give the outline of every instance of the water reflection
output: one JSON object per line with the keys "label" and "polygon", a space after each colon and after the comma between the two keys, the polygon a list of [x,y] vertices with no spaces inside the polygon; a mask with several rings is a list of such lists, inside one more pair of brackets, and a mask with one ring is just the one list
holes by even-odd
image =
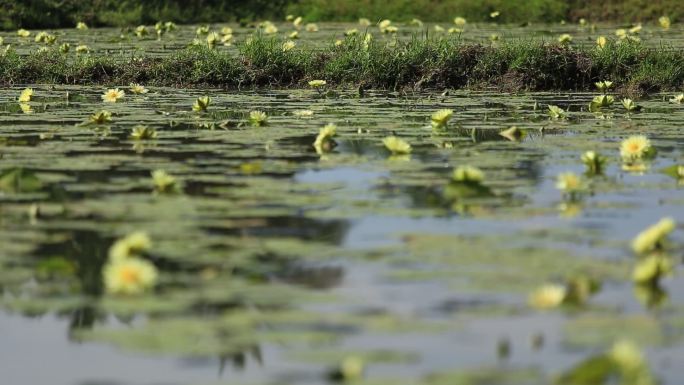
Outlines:
{"label": "water reflection", "polygon": [[[362,99],[332,96],[311,99],[309,90],[260,93],[216,93],[216,112],[198,118],[188,112],[197,91],[160,90],[147,96],[150,103],[117,104],[106,138],[96,136],[93,129],[75,125],[100,107],[99,89],[71,88],[72,106],[60,102],[26,116],[10,104],[0,115],[0,231],[0,280],[3,308],[23,316],[0,316],[0,322],[17,322],[25,336],[34,328],[68,339],[86,350],[98,346],[122,348],[117,359],[133,358],[126,364],[163,383],[202,367],[194,382],[220,377],[315,384],[327,383],[326,374],[348,355],[364,357],[370,380],[396,377],[397,373],[415,383],[435,384],[427,374],[454,369],[470,373],[483,366],[514,369],[539,366],[538,376],[557,374],[604,347],[603,341],[590,341],[582,348],[566,349],[564,325],[585,314],[601,319],[623,319],[622,309],[648,317],[649,327],[659,331],[678,319],[681,302],[669,281],[651,286],[632,286],[623,265],[633,265],[624,249],[644,218],[677,213],[681,203],[675,181],[658,170],[674,166],[681,156],[678,133],[660,121],[661,109],[643,111],[650,125],[623,124],[623,115],[601,123],[599,137],[594,116],[579,108],[591,94],[554,95],[446,94],[439,99],[368,91]],[[616,156],[615,142],[628,130],[654,131],[654,143],[664,150],[649,168],[629,175],[615,162],[590,178],[593,190],[579,201],[565,201],[553,185],[558,172],[585,170],[579,156],[594,147],[613,160]],[[102,269],[113,241],[133,231],[148,231],[155,245],[142,256],[160,269],[160,284],[146,296],[127,298],[103,293]],[[545,281],[561,282],[574,271],[593,271],[605,283],[603,291],[573,311],[536,313],[527,307],[528,290]],[[329,121],[338,124],[338,146],[321,158],[312,146],[319,128]],[[183,191],[176,195],[153,194],[152,170],[164,170],[182,182]],[[568,106],[574,117],[566,122],[553,122],[531,107],[536,100]],[[452,129],[435,133],[428,124],[431,110],[454,106],[457,121]],[[407,140],[415,150],[408,158],[392,159],[380,142],[391,133]],[[131,353],[142,350],[155,357],[171,356],[185,359],[160,378],[150,374],[158,367]],[[244,124],[244,115],[256,106],[268,111],[272,124],[257,129]],[[130,128],[138,124],[154,126],[160,136],[152,141],[130,142]],[[454,179],[454,170],[467,165],[481,169],[485,177],[478,183]],[[667,354],[660,342],[647,336],[642,343],[651,346],[649,357]],[[125,382],[127,375],[93,374],[91,382]],[[307,108],[317,111],[312,119],[293,118],[288,112]],[[501,136],[514,123],[525,129],[525,135]],[[113,358],[100,350],[88,362]],[[662,369],[663,377],[670,380],[682,373]],[[317,358],[296,358],[304,351]],[[78,376],[61,373],[73,383]],[[67,330],[49,326],[54,320]]]}

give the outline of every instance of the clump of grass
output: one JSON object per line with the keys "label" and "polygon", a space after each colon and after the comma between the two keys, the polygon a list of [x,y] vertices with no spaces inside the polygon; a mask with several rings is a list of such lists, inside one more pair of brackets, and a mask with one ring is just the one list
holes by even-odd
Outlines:
{"label": "clump of grass", "polygon": [[341,45],[334,45],[322,50],[294,49],[282,51],[281,42],[274,38],[258,37],[239,45],[237,54],[199,46],[189,47],[166,57],[131,57],[91,54],[75,56],[62,53],[56,48],[21,56],[11,50],[0,56],[0,83],[120,84],[142,83],[154,86],[217,86],[226,88],[293,87],[306,88],[309,80],[324,79],[332,86],[358,86],[383,89],[414,88],[477,88],[493,86],[513,90],[593,90],[595,82],[610,78],[623,91],[638,93],[680,89],[684,83],[684,51],[647,48],[637,43],[610,43],[600,49],[594,47],[582,48],[537,42],[505,42],[495,46],[464,43],[457,38],[417,38],[392,45],[366,41],[363,34],[348,37]]}

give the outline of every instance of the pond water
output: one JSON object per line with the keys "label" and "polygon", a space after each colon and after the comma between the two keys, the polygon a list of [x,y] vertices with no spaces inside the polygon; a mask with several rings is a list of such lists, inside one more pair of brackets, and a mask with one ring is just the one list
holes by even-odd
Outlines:
{"label": "pond water", "polygon": [[[22,87],[0,91],[1,185],[0,204],[0,288],[0,366],[5,382],[15,384],[191,384],[233,383],[324,384],[331,369],[349,355],[364,359],[366,383],[461,383],[542,384],[624,337],[636,342],[644,351],[652,371],[666,384],[676,384],[683,374],[684,280],[676,275],[663,281],[660,293],[636,293],[629,274],[636,259],[629,248],[631,238],[666,215],[684,221],[682,183],[661,170],[682,163],[684,108],[668,101],[670,95],[654,95],[639,102],[645,110],[628,115],[617,103],[597,115],[586,110],[592,94],[554,93],[510,95],[493,92],[416,93],[372,92],[360,99],[352,91],[323,96],[312,90],[253,92],[157,89],[110,104],[101,103],[102,87],[36,86],[30,112],[24,114],[15,100]],[[148,256],[161,271],[155,292],[131,297],[103,294],[101,271],[113,240],[135,231],[146,231],[153,243]],[[601,291],[582,306],[539,311],[528,306],[528,294],[544,282],[560,281],[580,271],[602,281]],[[556,176],[564,171],[585,172],[579,155],[593,149],[610,159],[603,175],[585,176],[592,187],[580,200],[570,202],[554,187]],[[482,168],[491,196],[463,197],[445,194],[453,168],[466,164]],[[620,140],[635,134],[647,134],[659,153],[639,171],[623,169],[619,154]],[[151,171],[163,169],[183,183],[179,195],[155,194]],[[320,156],[312,145],[320,128],[328,122],[337,124],[336,148]],[[391,133],[405,139],[414,147],[410,156],[389,156],[381,140]],[[430,128],[430,115],[442,107],[456,111],[446,131]],[[249,111],[259,108],[269,115],[268,125],[259,128],[244,124]],[[156,129],[156,139],[130,140],[131,129],[140,123]],[[88,116],[103,108],[112,112],[112,122],[101,125],[82,125]],[[193,113],[190,107],[201,94],[213,97],[207,113]],[[552,120],[546,113],[548,103],[569,110],[569,120]],[[507,139],[498,133],[514,125],[526,131],[520,140]],[[673,232],[674,245],[684,242],[681,230]],[[313,110],[312,117],[295,116],[295,110]]]}
{"label": "pond water", "polygon": [[[684,180],[672,168],[684,164],[684,105],[670,102],[672,94],[654,94],[637,102],[642,110],[628,114],[619,101],[594,113],[587,108],[597,93],[560,92],[508,94],[495,91],[367,92],[360,98],[356,89],[244,91],[156,88],[143,95],[128,94],[116,103],[102,102],[105,87],[18,85],[0,90],[0,369],[3,384],[328,384],[341,363],[360,359],[365,369],[355,384],[547,384],[625,339],[633,342],[643,354],[652,374],[663,384],[676,385],[684,375],[684,282],[680,273],[684,230]],[[116,240],[136,232],[146,232],[152,243],[142,256],[159,270],[156,288],[139,295],[114,295],[104,290],[103,271]],[[658,286],[635,286],[630,276],[638,259],[629,245],[636,234],[668,215],[679,223],[667,246],[676,267]],[[195,27],[183,27],[164,39],[119,37],[119,30],[56,31],[60,42],[89,44],[93,53],[122,51],[164,55],[186,45],[194,36]],[[562,33],[573,33],[573,44],[593,44],[598,34],[612,35],[615,27],[468,25],[462,39],[481,42],[494,33],[517,39],[533,36],[555,40]],[[564,282],[579,275],[600,282],[600,290],[584,301],[544,310],[532,308],[527,297],[543,284]],[[658,156],[633,166],[622,163],[620,142],[632,135],[647,135]],[[681,25],[665,31],[646,25],[640,33],[647,46],[684,47]],[[340,37],[351,24],[321,24],[319,33],[301,31],[303,46],[318,47]],[[454,169],[468,165],[483,170],[485,177],[476,189],[451,181]],[[581,176],[584,189],[572,198],[556,189],[557,176],[568,171]],[[335,148],[318,152],[313,145],[321,127],[336,124]],[[603,173],[589,173],[579,157],[590,149],[608,158]],[[391,155],[382,144],[387,136],[398,136],[412,145],[411,154]],[[151,173],[161,169],[176,179],[176,193],[160,193]],[[5,42],[24,54],[38,47],[30,40],[4,32]],[[443,108],[455,111],[446,128],[432,129],[430,115]],[[156,138],[131,139],[132,130],[140,124],[155,130]],[[247,120],[254,109],[268,113],[268,125],[252,126]],[[103,109],[112,112],[111,122],[88,123],[90,116]],[[192,104],[201,96],[212,97],[206,112],[193,112]],[[564,108],[568,118],[555,120],[548,113],[549,104]],[[35,89],[31,103],[16,102],[24,86]],[[233,25],[236,40],[242,41],[254,30]],[[402,25],[399,36],[407,40],[421,29]],[[519,135],[500,133],[515,126]],[[281,34],[292,28],[279,23]]]}

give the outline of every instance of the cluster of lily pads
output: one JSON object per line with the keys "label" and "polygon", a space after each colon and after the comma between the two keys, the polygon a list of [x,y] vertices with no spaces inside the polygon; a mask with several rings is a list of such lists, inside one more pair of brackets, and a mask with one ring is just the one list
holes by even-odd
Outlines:
{"label": "cluster of lily pads", "polygon": [[[235,36],[233,28],[226,26],[214,31],[209,25],[201,25],[196,28],[195,33],[196,37],[191,41],[190,45],[201,45],[215,48],[219,46],[231,46],[235,41]],[[318,24],[312,22],[304,23],[303,16],[288,15],[285,21],[291,24],[291,28],[284,33],[284,39],[282,46],[282,51],[288,51],[296,47],[301,32],[314,33],[320,30]],[[147,39],[154,35],[159,41],[166,35],[174,31],[178,28],[176,24],[170,21],[159,21],[152,26],[140,25],[136,27],[122,29],[122,38],[130,33],[139,39]],[[617,28],[614,33],[618,43],[623,42],[639,42],[643,26],[640,22],[629,28]],[[432,27],[433,33],[440,34],[444,33],[460,35],[466,31],[467,20],[460,16],[453,18],[453,26],[447,27],[437,24]],[[360,28],[366,30],[361,33],[359,28],[349,28],[343,32],[344,37],[359,35],[364,35],[364,44],[368,45],[373,38],[372,32],[368,28],[373,24],[368,18],[359,18],[358,23]],[[35,33],[34,41],[42,46],[42,51],[55,44],[59,39],[59,35],[45,31]],[[382,35],[397,36],[400,28],[398,24],[388,19],[383,19],[374,24]],[[267,20],[255,25],[255,32],[268,36],[275,36],[280,32],[278,26],[274,22]],[[671,29],[672,21],[668,16],[664,15],[658,19],[658,24],[663,31]],[[557,37],[558,44],[567,45],[573,43],[573,36],[567,32]],[[605,48],[611,41],[608,37],[601,35],[594,39],[599,50]],[[87,44],[78,43],[74,49],[77,54],[87,54],[92,50]],[[583,17],[579,22],[579,28],[584,31],[587,27],[593,32],[597,28],[595,24],[590,24]],[[23,28],[16,31],[18,39],[26,39],[31,38],[32,32]],[[58,46],[61,53],[69,53],[72,48],[70,44],[66,42]],[[422,28],[424,23],[418,19],[413,19],[405,25]],[[82,32],[88,30],[88,26],[83,22],[78,22],[75,28]],[[490,16],[491,21],[496,21],[500,15],[500,11],[491,11]],[[488,37],[493,42],[497,42],[502,37],[495,33]],[[343,44],[343,39],[336,39],[334,43],[337,47]],[[0,46],[5,42],[0,36]],[[11,49],[9,45],[5,49]]]}
{"label": "cluster of lily pads", "polygon": [[[109,250],[107,262],[102,271],[102,280],[108,294],[120,296],[135,296],[153,290],[157,284],[160,272],[146,254],[151,249],[151,241],[145,233],[132,233],[114,242]],[[670,255],[672,246],[667,236],[676,228],[673,218],[664,218],[635,237],[631,245],[636,258],[631,275],[636,288],[651,291],[658,286],[662,278],[672,273],[678,261]],[[588,275],[576,275],[557,283],[547,283],[529,295],[529,306],[538,309],[550,309],[584,305],[601,288],[601,282]],[[641,354],[633,344],[624,341],[617,343],[610,349],[580,364],[578,368],[594,365],[598,361],[605,363],[611,374],[619,376],[625,383],[648,385],[656,383]],[[462,165],[454,168],[442,191],[445,200],[458,203],[464,199],[488,197],[495,193],[485,182],[487,178],[482,170],[471,165]],[[596,151],[586,151],[581,156],[581,162],[587,167],[586,177],[569,172],[558,175],[556,186],[562,192],[564,203],[579,203],[590,189],[590,178],[603,174],[610,158]],[[619,144],[619,157],[624,169],[630,171],[644,170],[656,154],[655,148],[645,135],[634,135],[626,138]],[[340,138],[336,124],[330,123],[318,129],[318,134],[311,145],[321,158],[334,151]],[[377,145],[386,148],[390,160],[409,161],[414,148],[408,140],[394,134],[384,137]],[[195,44],[206,44],[212,47],[231,44],[233,37],[231,28],[224,28],[218,33],[203,25],[197,29]],[[164,170],[156,170],[151,173],[154,194],[180,194],[183,189],[182,183]],[[335,379],[354,381],[361,378],[364,368],[363,360],[354,356],[344,358],[331,375]],[[133,83],[127,87],[107,89],[101,96],[103,103],[118,103],[126,100],[127,94],[144,95],[150,92],[145,86]],[[615,97],[607,93],[614,85],[609,81],[602,81],[595,84],[600,92],[589,104],[589,111],[601,114],[615,103]],[[436,133],[447,132],[452,126],[454,110],[441,108],[429,117],[429,127]],[[138,124],[130,130],[129,138],[137,142],[154,140],[160,135],[154,128]],[[260,110],[253,110],[244,115],[244,123],[256,128],[269,126],[269,114]],[[196,117],[207,113],[213,108],[211,96],[200,96],[188,107]],[[83,124],[96,127],[109,125],[112,121],[112,113],[104,109],[90,116]],[[290,40],[283,43],[282,49],[286,51],[293,48],[303,22],[301,17],[289,17],[295,30],[288,35]],[[30,103],[35,91],[28,87],[17,97],[23,112],[31,112]],[[526,131],[517,127],[511,127],[498,134],[514,142],[525,136]],[[558,106],[548,105],[551,120],[568,120],[570,114]],[[377,26],[382,34],[396,34],[399,28],[389,20],[382,20]],[[307,84],[322,97],[328,84],[325,80],[312,80]],[[174,23],[159,23],[155,27],[158,38],[175,29]],[[632,99],[622,99],[621,103],[629,115],[641,109]],[[465,18],[456,18],[448,33],[461,33],[466,23]],[[264,22],[257,27],[265,34],[274,34],[279,31],[275,24]],[[40,44],[54,44],[55,37],[46,33],[40,36]],[[145,26],[135,28],[135,34],[142,38],[149,34]],[[671,103],[684,104],[684,94],[679,94],[670,99]],[[313,116],[312,110],[298,110],[292,114],[299,116]],[[684,180],[684,166],[676,166],[672,171]],[[577,370],[568,373],[563,380],[569,383],[578,383],[572,376]],[[623,40],[631,40],[639,31],[632,28]],[[308,24],[305,31],[316,32],[319,28],[314,24]],[[599,36],[598,46],[606,45],[606,39]],[[244,172],[248,174],[254,165],[245,164]],[[344,34],[357,35],[358,30],[351,29]],[[360,20],[362,25],[371,25],[369,20]],[[86,24],[79,23],[78,29],[87,29]],[[569,42],[573,39],[568,35],[562,42]],[[418,19],[411,24],[423,25]],[[495,19],[499,13],[493,12],[491,17]]]}
{"label": "cluster of lily pads", "polygon": [[[660,279],[673,271],[674,261],[666,255],[667,235],[674,230],[675,224],[673,218],[665,218],[637,235],[632,244],[633,250],[639,257],[633,272],[633,281],[642,288],[646,287],[657,288]],[[537,308],[551,308],[570,303],[574,304],[583,303],[598,285],[586,283],[586,278],[582,278],[585,282],[581,286],[571,280],[563,285],[551,284],[541,287],[530,296],[530,304]],[[644,135],[633,135],[624,139],[619,145],[619,153],[623,169],[629,171],[644,171],[647,167],[646,162],[654,158],[657,152],[649,139]],[[561,208],[579,202],[589,189],[589,181],[573,172],[564,172],[557,176],[556,187],[563,192],[566,201]],[[609,159],[596,151],[591,150],[581,154],[581,160],[586,167],[586,175],[591,178],[602,174]],[[606,93],[614,85],[609,80],[595,83],[601,94],[593,99],[589,106],[589,111],[596,112],[613,104],[614,98]],[[549,115],[554,119],[568,118],[565,111],[555,106],[549,106]],[[628,112],[641,110],[631,99],[623,99],[622,104]],[[680,180],[684,175],[684,166],[673,166],[669,172],[677,173],[681,171],[681,175],[674,175]],[[680,104],[684,96],[680,94],[673,97],[670,102]]]}
{"label": "cluster of lily pads", "polygon": [[[641,257],[634,271],[634,281],[640,284],[657,285],[659,279],[672,271],[673,261],[664,255],[667,234],[675,228],[672,219],[665,219],[658,224],[639,235],[635,241],[634,250]],[[582,304],[598,289],[599,283],[587,277],[580,276],[572,279],[561,285],[551,284],[542,287],[531,296],[530,305],[539,308],[549,308],[569,303]],[[445,199],[452,202],[467,198],[491,196],[493,191],[484,184],[485,177],[483,171],[468,164],[455,169],[443,192]],[[618,150],[625,170],[644,170],[644,162],[656,156],[656,151],[647,137],[642,135],[633,135],[623,140]],[[141,285],[148,286],[156,273],[151,266],[135,258],[111,258],[109,268],[105,269],[105,280],[113,292],[136,293],[134,289],[121,289],[113,279],[119,270],[128,271],[116,263],[126,261],[129,268],[144,271],[147,280],[141,281]],[[578,203],[588,191],[590,183],[581,176],[571,172],[558,174],[556,186],[563,194],[565,203]],[[331,123],[321,127],[312,145],[316,152],[322,156],[336,148],[337,126]],[[382,144],[394,160],[408,160],[413,148],[409,142],[395,135],[391,135],[382,139]],[[152,174],[154,192],[158,194],[180,193],[182,189],[181,183],[163,170],[154,170]],[[586,175],[590,177],[601,175],[609,158],[595,151],[587,151],[580,156],[587,169]],[[614,85],[609,81],[602,81],[595,84],[601,94],[595,97],[589,105],[589,111],[596,112],[613,104],[615,98],[607,93]],[[450,109],[441,109],[430,115],[430,128],[438,133],[448,130],[455,111]],[[139,125],[132,128],[130,138],[136,141],[153,140],[159,135],[154,128]],[[98,126],[110,124],[112,120],[112,113],[101,109],[82,124]],[[254,110],[249,112],[246,122],[255,127],[265,127],[268,123],[268,116],[264,111]],[[126,92],[118,87],[105,90],[101,98],[104,103],[117,103],[125,98]],[[197,98],[191,107],[193,113],[205,114],[211,106],[211,99],[208,95]],[[568,119],[568,114],[559,107],[549,104],[548,112],[551,119],[558,120]],[[512,126],[499,134],[511,140],[517,140],[524,136],[524,131]],[[128,91],[135,95],[145,95],[150,91],[141,84],[129,84]],[[25,88],[17,99],[23,105],[29,103],[33,95],[33,89]],[[311,80],[308,85],[320,94],[327,84],[326,80]],[[640,110],[631,99],[623,99],[622,104],[629,113]],[[682,103],[684,95],[680,93],[669,100],[673,103]],[[311,115],[313,111],[303,110],[296,113],[302,116]],[[676,172],[683,172],[681,165]],[[137,246],[128,249],[136,250]]]}
{"label": "cluster of lily pads", "polygon": [[[641,42],[639,35],[643,27],[642,23],[637,23],[628,28],[619,28],[614,31],[614,33],[618,40],[618,42]],[[668,16],[664,15],[658,19],[658,24],[662,30],[669,30],[672,24],[671,20]],[[567,45],[573,41],[572,35],[565,33],[559,36],[557,40],[560,44]],[[609,43],[609,39],[605,36],[601,35],[596,38],[596,44],[598,48],[602,49]],[[588,25],[587,19],[581,18],[579,21],[579,25],[582,29],[589,27],[593,33],[596,29],[596,25],[594,24]]]}

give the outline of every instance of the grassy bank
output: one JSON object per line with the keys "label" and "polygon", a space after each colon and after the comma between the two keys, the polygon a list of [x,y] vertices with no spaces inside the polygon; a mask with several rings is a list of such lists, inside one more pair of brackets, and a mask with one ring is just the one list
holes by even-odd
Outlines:
{"label": "grassy bank", "polygon": [[454,39],[425,40],[417,39],[394,46],[379,43],[366,46],[362,37],[348,39],[341,45],[321,50],[295,49],[284,51],[279,40],[260,38],[238,46],[238,52],[214,50],[201,46],[188,48],[164,58],[136,57],[90,54],[83,55],[63,54],[54,49],[22,56],[10,51],[0,57],[0,83],[5,85],[31,83],[126,85],[132,82],[161,86],[215,86],[229,88],[282,87],[306,87],[309,80],[324,79],[331,86],[347,86],[387,89],[414,88],[470,88],[495,87],[507,90],[591,90],[597,80],[609,79],[631,93],[681,89],[684,85],[684,52],[675,50],[649,49],[637,43],[609,43],[603,48],[575,48],[554,44],[514,42],[493,46],[462,43]]}
{"label": "grassy bank", "polygon": [[[36,0],[25,2],[13,0],[0,0],[0,29],[32,28],[72,28],[79,20],[94,26],[135,26],[141,24],[153,24],[160,20],[169,20],[178,23],[204,23],[261,20],[265,19],[282,20],[286,14],[303,15],[306,21],[351,21],[363,17],[376,21],[388,18],[402,23],[417,18],[427,21],[449,22],[456,16],[462,16],[472,22],[491,21],[507,23],[577,21],[580,17],[592,21],[637,22],[654,21],[665,14],[675,21],[684,18],[684,2],[677,0],[648,1],[644,0],[484,0],[476,2],[467,0],[344,0],[160,0]],[[500,12],[495,19],[490,16],[495,11]]]}
{"label": "grassy bank", "polygon": [[[473,22],[494,21],[501,23],[556,22],[563,20],[575,22],[582,18],[590,21],[635,22],[645,22],[654,21],[665,14],[675,21],[684,17],[684,2],[677,0],[650,1],[646,0],[487,0],[476,1],[464,0],[435,1],[431,0],[401,0],[387,1],[365,0],[300,0],[289,4],[288,13],[301,14],[310,19],[319,20],[336,20],[351,21],[363,16],[375,21],[387,18],[399,21],[408,21],[415,17],[427,21],[449,22],[456,16],[461,16]],[[494,18],[490,15],[496,11],[500,13]]]}
{"label": "grassy bank", "polygon": [[142,24],[153,24],[161,20],[187,24],[192,23],[230,22],[235,21],[274,18],[283,18],[286,7],[292,0],[119,0],[34,0],[28,1],[0,0],[0,28],[5,30],[21,28],[72,28],[81,20],[92,26],[136,26]]}

